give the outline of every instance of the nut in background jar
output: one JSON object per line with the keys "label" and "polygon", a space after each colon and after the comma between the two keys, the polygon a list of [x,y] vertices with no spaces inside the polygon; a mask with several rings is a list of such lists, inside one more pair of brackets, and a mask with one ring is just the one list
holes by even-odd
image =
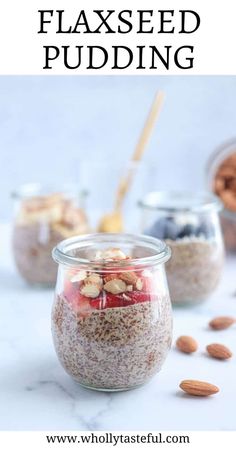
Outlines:
{"label": "nut in background jar", "polygon": [[208,187],[218,196],[219,196],[224,206],[224,208],[220,215],[226,249],[230,251],[236,252],[236,139],[233,139],[223,144],[219,147],[216,150],[212,155],[207,166],[207,177]]}
{"label": "nut in background jar", "polygon": [[88,233],[90,231],[84,207],[84,202],[87,192],[79,192],[78,187],[73,185],[45,188],[39,184],[25,184],[12,194],[15,201],[15,215],[12,240],[13,252],[16,265],[21,276],[25,280],[30,284],[34,284],[42,286],[54,286],[56,279],[57,267],[52,259],[51,254],[52,248],[63,239],[71,236]]}

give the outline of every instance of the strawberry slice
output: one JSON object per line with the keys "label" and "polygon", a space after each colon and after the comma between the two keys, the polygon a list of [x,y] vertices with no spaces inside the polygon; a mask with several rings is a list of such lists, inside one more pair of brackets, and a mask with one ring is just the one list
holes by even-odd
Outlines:
{"label": "strawberry slice", "polygon": [[92,299],[90,299],[90,306],[95,309],[100,310],[106,308],[106,296],[105,292],[104,292],[100,294],[99,297]]}
{"label": "strawberry slice", "polygon": [[93,299],[90,300],[90,304],[92,308],[94,308],[98,310],[102,310],[106,308],[123,307],[124,303],[123,295],[116,295],[109,293],[105,293],[105,292],[97,298]]}
{"label": "strawberry slice", "polygon": [[135,304],[144,302],[151,301],[153,297],[152,296],[150,293],[142,291],[132,291],[134,292],[127,293],[124,295],[129,296],[130,300],[129,302],[128,300],[125,302],[129,303],[127,305]]}
{"label": "strawberry slice", "polygon": [[66,279],[65,281],[64,288],[64,296],[67,300],[69,303],[74,304],[78,302],[79,293],[78,286]]}
{"label": "strawberry slice", "polygon": [[100,310],[102,310],[106,308],[110,308],[125,307],[139,303],[149,301],[151,301],[152,297],[149,293],[137,291],[133,292],[131,292],[123,294],[116,295],[109,293],[102,295],[98,298],[90,300],[90,306],[95,309]]}
{"label": "strawberry slice", "polygon": [[121,307],[124,306],[124,299],[122,294],[118,295],[110,294],[112,293],[107,293],[106,298],[106,307],[109,308]]}
{"label": "strawberry slice", "polygon": [[78,287],[79,286],[75,284],[77,283],[72,283],[67,280],[65,283],[64,294],[64,296],[68,302],[75,312],[78,312],[83,315],[88,313],[91,309],[89,298],[80,294]]}

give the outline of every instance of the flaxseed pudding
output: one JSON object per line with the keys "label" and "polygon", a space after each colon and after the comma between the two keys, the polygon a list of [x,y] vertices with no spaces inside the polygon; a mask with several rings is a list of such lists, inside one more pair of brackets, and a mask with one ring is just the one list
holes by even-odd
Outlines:
{"label": "flaxseed pudding", "polygon": [[87,219],[84,210],[76,205],[72,199],[67,198],[64,194],[58,193],[59,194],[41,195],[36,195],[32,197],[21,199],[20,205],[17,212],[13,230],[13,252],[16,265],[20,274],[28,283],[48,286],[55,285],[57,270],[57,266],[51,257],[51,253],[54,246],[59,242],[67,237],[79,234],[87,233],[89,229]]}
{"label": "flaxseed pudding", "polygon": [[[122,250],[114,248],[97,251],[90,265],[67,269],[64,265],[59,268],[58,280],[56,295],[52,313],[52,329],[55,348],[59,359],[68,374],[83,386],[95,389],[106,390],[122,390],[132,388],[143,384],[159,371],[166,357],[171,344],[172,334],[172,318],[170,301],[163,266],[163,261],[169,257],[164,245],[164,250],[162,263],[146,266],[142,264],[142,260],[132,259],[132,255],[126,256]],[[110,239],[107,235],[100,234],[95,236],[95,240]],[[58,256],[54,253],[54,257],[58,262]]]}
{"label": "flaxseed pudding", "polygon": [[196,303],[205,299],[215,290],[220,280],[223,267],[223,250],[218,246],[217,242],[209,240],[204,237],[197,237],[193,236],[184,238],[174,241],[167,239],[166,242],[170,246],[172,253],[172,259],[166,265],[167,276],[171,298],[175,304]]}
{"label": "flaxseed pudding", "polygon": [[164,239],[167,244],[171,249],[172,255],[171,259],[166,263],[166,269],[167,277],[172,303],[177,305],[194,304],[200,302],[205,299],[214,292],[220,280],[223,268],[224,258],[224,252],[223,243],[218,213],[220,205],[216,197],[207,193],[197,194],[174,192],[170,192],[162,193],[154,192],[151,197],[141,204],[146,215],[143,227],[144,233],[154,237]]}

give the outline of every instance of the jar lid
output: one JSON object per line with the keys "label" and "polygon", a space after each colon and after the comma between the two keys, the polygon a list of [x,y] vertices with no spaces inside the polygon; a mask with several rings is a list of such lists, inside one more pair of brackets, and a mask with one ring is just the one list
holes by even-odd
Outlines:
{"label": "jar lid", "polygon": [[[58,263],[70,266],[84,265],[85,270],[87,266],[91,270],[107,269],[106,271],[122,268],[134,266],[139,269],[161,263],[165,263],[171,257],[171,251],[164,241],[152,237],[141,235],[137,235],[122,233],[98,233],[74,237],[62,241],[53,249],[52,254],[53,259]],[[105,250],[109,248],[120,248],[130,258],[119,260],[98,261],[94,257],[97,251]]]}
{"label": "jar lid", "polygon": [[173,191],[154,191],[146,195],[143,200],[138,201],[139,206],[145,209],[154,210],[158,210],[165,211],[169,213],[184,212],[203,212],[218,211],[222,209],[222,204],[218,197],[213,194],[209,192]]}

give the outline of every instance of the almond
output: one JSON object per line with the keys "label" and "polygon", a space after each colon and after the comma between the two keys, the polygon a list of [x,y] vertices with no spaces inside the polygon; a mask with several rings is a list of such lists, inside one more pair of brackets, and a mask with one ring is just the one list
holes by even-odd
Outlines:
{"label": "almond", "polygon": [[218,393],[220,389],[216,386],[207,382],[195,380],[185,380],[180,383],[179,387],[188,394],[190,395],[197,396],[207,396]]}
{"label": "almond", "polygon": [[131,271],[127,271],[125,272],[119,273],[119,278],[125,282],[126,284],[130,285],[135,286],[138,280],[138,276],[133,272]]}
{"label": "almond", "polygon": [[215,180],[214,187],[215,192],[218,193],[219,193],[224,190],[225,186],[225,183],[223,178],[219,177],[218,176]]}
{"label": "almond", "polygon": [[84,283],[81,288],[80,290],[81,294],[85,296],[90,298],[94,298],[98,297],[101,291],[101,287],[99,284],[91,283]]}
{"label": "almond", "polygon": [[86,279],[87,284],[88,282],[97,284],[102,285],[103,283],[102,277],[98,274],[97,273],[94,273],[90,274]]}
{"label": "almond", "polygon": [[211,344],[206,347],[207,351],[211,357],[219,359],[224,360],[231,358],[233,354],[232,354],[231,350],[224,345],[222,344],[212,343],[214,344]]}
{"label": "almond", "polygon": [[140,291],[141,291],[143,287],[143,283],[142,279],[139,278],[136,283],[136,289]]}
{"label": "almond", "polygon": [[197,351],[198,347],[198,344],[195,339],[189,336],[181,336],[177,339],[176,344],[177,348],[181,351],[188,354]]}
{"label": "almond", "polygon": [[114,273],[110,273],[112,274],[105,275],[104,279],[104,283],[106,283],[112,280],[118,279],[119,275]]}
{"label": "almond", "polygon": [[126,259],[126,255],[118,248],[109,248],[103,251],[97,251],[96,255],[95,256],[95,260],[104,260],[109,261],[122,260]]}
{"label": "almond", "polygon": [[222,316],[212,319],[209,323],[209,325],[212,329],[217,330],[221,330],[226,329],[235,323],[235,318],[228,316]]}
{"label": "almond", "polygon": [[122,260],[126,259],[126,255],[118,248],[108,248],[104,253],[104,259],[117,260]]}
{"label": "almond", "polygon": [[125,282],[120,279],[116,278],[116,279],[109,280],[109,281],[105,283],[104,288],[106,291],[111,293],[114,294],[124,293],[125,292],[127,287]]}

